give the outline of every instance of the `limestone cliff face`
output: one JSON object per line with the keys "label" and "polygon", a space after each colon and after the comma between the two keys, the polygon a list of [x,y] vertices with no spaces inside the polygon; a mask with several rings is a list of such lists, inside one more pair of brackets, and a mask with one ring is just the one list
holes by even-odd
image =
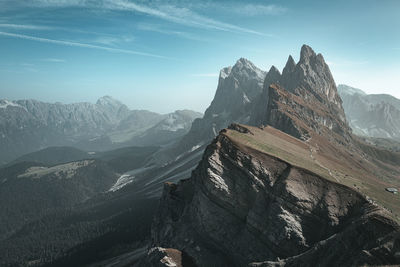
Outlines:
{"label": "limestone cliff face", "polygon": [[265,72],[259,69],[252,63],[246,59],[240,58],[233,67],[224,68],[220,73],[218,87],[214,98],[210,106],[206,111],[202,120],[198,120],[193,123],[192,129],[189,135],[199,133],[202,139],[211,139],[216,136],[220,129],[227,127],[230,123],[235,122],[248,123],[250,115],[249,111],[254,102],[261,93],[265,76]]}
{"label": "limestone cliff face", "polygon": [[[187,254],[197,266],[245,266],[249,264],[256,266],[278,266],[287,264],[294,266],[315,266],[320,263],[330,264],[334,266],[350,266],[357,263],[400,263],[399,247],[400,249],[399,226],[383,215],[377,207],[371,204],[359,193],[347,187],[330,181],[308,170],[293,165],[279,158],[250,147],[245,144],[252,141],[250,129],[239,125],[221,132],[212,144],[208,146],[201,161],[190,179],[183,180],[177,184],[166,183],[160,206],[153,225],[152,236],[154,247],[174,248]],[[248,137],[242,142],[234,138],[235,132],[246,133]]]}
{"label": "limestone cliff face", "polygon": [[303,45],[301,50],[299,62],[296,64],[290,55],[281,75],[275,67],[272,67],[268,73],[264,82],[264,88],[262,93],[255,104],[251,113],[252,115],[250,121],[250,125],[270,125],[296,137],[306,140],[310,137],[310,132],[313,131],[320,135],[331,135],[331,139],[337,141],[336,143],[348,144],[350,140],[351,130],[347,123],[342,105],[342,101],[338,93],[335,83],[328,66],[325,62],[321,54],[316,54],[308,45]]}
{"label": "limestone cliff face", "polygon": [[337,108],[343,120],[345,118],[342,106],[342,102],[338,93],[335,82],[328,66],[325,62],[323,56],[314,52],[310,46],[303,45],[301,49],[299,62],[295,65],[292,57],[289,57],[288,61],[284,69],[280,82],[283,87],[289,91],[295,92],[296,88],[303,88],[312,93],[324,103]]}
{"label": "limestone cliff face", "polygon": [[[173,159],[199,145],[203,145],[211,141],[221,129],[225,128],[231,123],[242,123],[257,126],[263,125],[284,126],[279,129],[290,134],[294,133],[296,137],[305,139],[309,138],[309,130],[297,124],[296,120],[293,120],[293,116],[285,116],[293,107],[293,99],[302,99],[301,103],[296,103],[296,107],[307,104],[310,108],[305,112],[297,113],[297,108],[295,117],[308,122],[310,129],[320,129],[327,128],[334,131],[348,139],[351,131],[347,124],[342,105],[342,101],[339,97],[335,83],[329,68],[321,54],[316,54],[308,45],[303,45],[300,54],[300,60],[296,63],[290,55],[282,73],[273,65],[268,72],[262,71],[249,61],[243,58],[239,59],[233,67],[228,67],[221,70],[217,89],[214,99],[202,118],[194,121],[188,134],[173,147],[159,153],[159,161],[167,161]],[[287,107],[280,105],[278,110],[273,103],[278,102],[285,104],[280,93],[273,92],[270,101],[270,85],[280,85],[281,91],[288,92],[284,96],[289,102]],[[312,113],[310,109],[319,109],[318,113]],[[340,143],[349,143],[345,140],[340,140]],[[270,117],[271,113],[275,113],[275,117]],[[270,112],[271,108],[277,111]]]}
{"label": "limestone cliff face", "polygon": [[[235,124],[222,131],[206,149],[204,155],[189,179],[181,180],[178,184],[166,183],[160,205],[152,227],[152,247],[177,250],[191,260],[193,266],[337,266],[400,264],[400,228],[382,204],[398,213],[398,200],[383,195],[385,183],[398,184],[399,167],[377,157],[371,158],[359,147],[345,118],[342,104],[329,68],[320,54],[316,55],[310,47],[303,46],[298,64],[290,56],[282,74],[273,66],[265,76],[262,91],[257,86],[253,91],[248,80],[236,80],[233,67],[222,70],[215,99],[202,120],[194,123],[191,132],[204,136],[204,131],[210,131],[236,120],[256,127]],[[160,262],[154,253],[148,253],[153,262]],[[225,114],[236,114],[233,118]],[[393,155],[396,159],[400,159],[400,155]]]}
{"label": "limestone cliff face", "polygon": [[305,140],[309,139],[313,133],[329,137],[334,142],[342,144],[349,144],[351,137],[351,130],[346,121],[343,121],[336,111],[336,109],[332,109],[325,105],[316,98],[314,94],[307,90],[300,88],[296,89],[296,94],[286,90],[277,84],[273,84],[265,89],[254,109],[251,120],[253,125],[270,125],[295,137]]}
{"label": "limestone cliff face", "polygon": [[246,59],[241,58],[231,67],[223,68],[220,72],[218,86],[213,100],[205,112],[203,118],[199,118],[194,121],[189,132],[179,142],[157,154],[157,161],[162,162],[168,162],[191,150],[195,147],[202,147],[209,143],[218,133],[221,129],[225,128],[232,122],[249,124],[252,110],[258,98],[263,90],[263,84],[266,74],[265,72],[255,66],[253,63]]}

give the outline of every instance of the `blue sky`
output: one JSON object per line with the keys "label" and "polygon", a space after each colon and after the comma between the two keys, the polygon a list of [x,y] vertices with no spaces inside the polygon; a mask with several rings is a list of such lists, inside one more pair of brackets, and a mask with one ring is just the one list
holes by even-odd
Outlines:
{"label": "blue sky", "polygon": [[400,1],[376,0],[299,1],[295,0],[233,1],[200,1],[178,0],[174,1],[82,0],[0,0],[0,98],[13,99],[31,98],[51,102],[67,102],[94,101],[104,95],[110,95],[123,102],[133,109],[147,109],[163,113],[185,108],[203,112],[212,100],[217,86],[219,69],[231,65],[241,57],[247,58],[263,69],[268,70],[272,64],[281,70],[290,53],[297,61],[301,44],[308,44],[317,52],[323,54],[330,67],[336,81],[360,88],[369,93],[388,93],[400,98]]}

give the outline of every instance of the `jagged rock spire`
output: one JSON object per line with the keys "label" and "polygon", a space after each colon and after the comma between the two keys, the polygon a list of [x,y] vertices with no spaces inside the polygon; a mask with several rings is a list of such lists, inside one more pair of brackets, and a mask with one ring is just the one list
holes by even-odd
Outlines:
{"label": "jagged rock spire", "polygon": [[269,86],[270,84],[275,83],[279,83],[279,82],[281,78],[281,74],[278,69],[274,66],[272,66],[268,72],[265,79],[264,84],[264,88]]}
{"label": "jagged rock spire", "polygon": [[310,59],[315,57],[316,55],[316,54],[313,49],[309,46],[304,44],[301,48],[300,57],[300,61],[298,62],[308,62]]}
{"label": "jagged rock spire", "polygon": [[293,72],[296,67],[296,64],[292,56],[290,54],[289,56],[287,62],[283,70],[283,74],[287,72]]}

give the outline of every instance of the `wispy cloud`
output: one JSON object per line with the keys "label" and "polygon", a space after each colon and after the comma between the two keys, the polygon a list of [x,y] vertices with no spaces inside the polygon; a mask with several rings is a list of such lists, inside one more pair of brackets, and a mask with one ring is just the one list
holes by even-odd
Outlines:
{"label": "wispy cloud", "polygon": [[135,55],[145,56],[150,57],[168,59],[172,59],[167,57],[159,55],[142,52],[130,50],[101,46],[89,44],[77,42],[69,41],[58,40],[45,38],[33,36],[22,34],[18,34],[6,32],[1,32],[0,30],[0,35],[9,37],[22,39],[34,41],[54,44],[67,46],[80,47],[92,49],[96,49],[103,50],[111,52],[128,54]]}
{"label": "wispy cloud", "polygon": [[36,25],[18,24],[12,24],[4,23],[0,23],[0,28],[16,29],[27,30],[49,30],[53,29],[52,27]]}
{"label": "wispy cloud", "polygon": [[159,33],[167,35],[171,35],[186,39],[197,41],[210,41],[190,33],[189,32],[179,31],[167,29],[165,27],[155,24],[154,24],[141,23],[137,25],[137,29],[144,31],[147,31]]}
{"label": "wispy cloud", "polygon": [[35,65],[31,63],[21,63],[20,65],[24,67],[32,67]]}
{"label": "wispy cloud", "polygon": [[[178,7],[171,4],[162,4],[158,3],[154,5],[133,2],[125,0],[101,0],[97,1],[85,0],[58,0],[37,0],[25,2],[29,5],[37,7],[82,7],[94,9],[133,12],[139,13],[167,21],[190,27],[192,27],[238,33],[242,33],[253,34],[263,36],[269,36],[264,33],[247,28],[217,20],[200,14],[186,7]],[[249,6],[247,12],[255,12],[256,7]],[[273,8],[271,7],[265,7],[264,11],[272,12]]]}
{"label": "wispy cloud", "polygon": [[170,5],[164,5],[157,8],[153,8],[122,0],[116,0],[118,1],[107,2],[107,7],[111,9],[139,12],[145,14],[165,20],[180,24],[187,26],[201,28],[218,30],[223,31],[241,33],[246,33],[260,35],[264,35],[263,33],[250,29],[219,21],[199,14],[187,8],[181,8]]}
{"label": "wispy cloud", "polygon": [[99,36],[93,40],[93,42],[103,44],[103,45],[114,46],[122,43],[131,42],[134,40],[134,37],[130,36],[124,36],[120,37],[112,36]]}
{"label": "wispy cloud", "polygon": [[24,62],[22,63],[18,64],[22,67],[23,71],[28,72],[36,72],[40,71],[36,68],[35,64]]}
{"label": "wispy cloud", "polygon": [[230,11],[232,11],[236,13],[237,14],[248,16],[270,15],[280,15],[286,12],[287,10],[286,8],[272,4],[268,5],[254,4],[247,4],[243,6],[237,6],[230,9]]}
{"label": "wispy cloud", "polygon": [[67,61],[65,59],[53,58],[45,58],[40,60],[46,62],[59,63],[63,63]]}

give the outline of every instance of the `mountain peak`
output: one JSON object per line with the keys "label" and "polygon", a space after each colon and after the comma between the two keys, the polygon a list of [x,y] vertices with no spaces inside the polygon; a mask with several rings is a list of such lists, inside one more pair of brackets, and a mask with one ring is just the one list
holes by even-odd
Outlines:
{"label": "mountain peak", "polygon": [[251,61],[247,59],[242,57],[243,58],[238,59],[235,65],[240,64],[250,66],[254,66],[254,65]]}
{"label": "mountain peak", "polygon": [[270,84],[275,83],[279,83],[279,82],[281,78],[281,74],[278,69],[274,66],[271,66],[270,70],[268,72],[264,81],[264,88],[269,86]]}
{"label": "mountain peak", "polygon": [[273,65],[272,65],[268,73],[276,73],[280,74],[280,71]]}
{"label": "mountain peak", "polygon": [[257,70],[258,68],[249,60],[245,58],[239,58],[241,59],[237,60],[235,64],[232,68],[234,70],[241,70],[245,69],[250,70]]}
{"label": "mountain peak", "polygon": [[366,95],[366,93],[360,89],[356,88],[343,84],[339,84],[337,87],[339,94],[344,95],[344,94],[353,95],[358,94],[362,95]]}
{"label": "mountain peak", "polygon": [[283,70],[283,72],[291,72],[295,69],[296,65],[296,64],[292,56],[290,54],[289,56],[287,62]]}
{"label": "mountain peak", "polygon": [[250,79],[254,78],[263,79],[265,78],[265,72],[260,69],[253,64],[252,62],[247,59],[243,58],[240,58],[235,64],[232,68],[230,74],[233,74],[235,77],[240,78]]}
{"label": "mountain peak", "polygon": [[118,106],[122,106],[123,104],[119,101],[110,96],[106,95],[97,100],[96,105],[103,105],[101,106],[109,105]]}
{"label": "mountain peak", "polygon": [[314,51],[310,46],[304,44],[301,49],[300,57],[300,61],[302,62],[307,61],[312,57],[316,57],[316,53]]}

